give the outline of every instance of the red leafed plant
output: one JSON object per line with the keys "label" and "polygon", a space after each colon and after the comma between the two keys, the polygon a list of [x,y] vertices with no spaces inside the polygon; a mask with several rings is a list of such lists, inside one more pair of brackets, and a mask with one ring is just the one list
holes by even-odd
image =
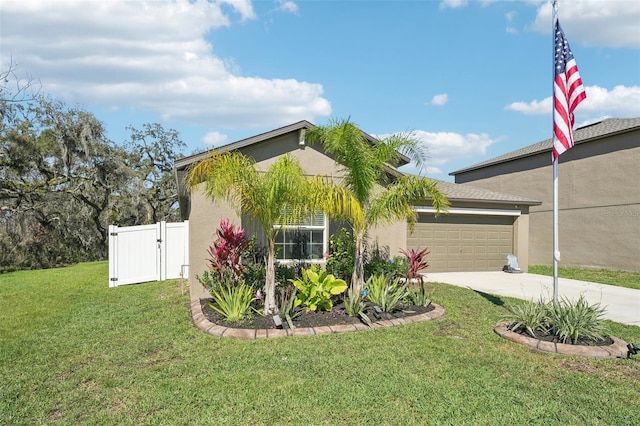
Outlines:
{"label": "red leafed plant", "polygon": [[241,257],[248,247],[250,242],[244,238],[245,231],[240,226],[236,227],[226,219],[221,219],[220,223],[220,227],[217,231],[218,238],[208,250],[210,256],[209,261],[209,269],[221,276],[230,271],[236,279],[240,279],[245,268],[241,263]]}
{"label": "red leafed plant", "polygon": [[427,248],[422,249],[424,250],[417,251],[413,249],[406,250],[400,249],[400,250],[407,258],[409,262],[409,269],[407,275],[409,279],[415,278],[419,278],[419,271],[428,267],[428,263],[425,259],[426,255],[430,253],[430,250]]}

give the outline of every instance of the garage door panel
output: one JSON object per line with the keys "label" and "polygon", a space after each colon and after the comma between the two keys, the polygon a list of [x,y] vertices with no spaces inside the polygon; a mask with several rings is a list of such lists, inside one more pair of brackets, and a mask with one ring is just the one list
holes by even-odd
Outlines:
{"label": "garage door panel", "polygon": [[475,236],[473,231],[471,230],[463,230],[461,233],[461,239],[465,241],[470,241],[474,240]]}
{"label": "garage door panel", "polygon": [[447,232],[444,230],[437,230],[433,232],[433,234],[432,238],[437,241],[438,240],[446,239],[447,237]]}
{"label": "garage door panel", "polygon": [[474,248],[473,245],[462,245],[460,249],[460,253],[463,255],[470,255],[473,257],[474,252]]}
{"label": "garage door panel", "polygon": [[478,259],[474,261],[474,269],[479,271],[486,270],[489,266],[489,262],[486,260]]}
{"label": "garage door panel", "polygon": [[500,232],[498,231],[492,231],[487,233],[487,239],[490,240],[500,240]]}
{"label": "garage door panel", "polygon": [[458,230],[448,230],[446,237],[447,238],[450,240],[459,240],[460,238],[460,231]]}
{"label": "garage door panel", "polygon": [[409,233],[407,241],[408,248],[419,249],[429,246],[431,253],[426,257],[430,265],[428,271],[434,272],[500,270],[505,263],[507,255],[513,252],[513,217],[486,217],[452,216],[441,217],[437,220],[421,213],[413,234]]}
{"label": "garage door panel", "polygon": [[473,260],[464,260],[460,262],[460,270],[473,270],[474,268],[474,264]]}

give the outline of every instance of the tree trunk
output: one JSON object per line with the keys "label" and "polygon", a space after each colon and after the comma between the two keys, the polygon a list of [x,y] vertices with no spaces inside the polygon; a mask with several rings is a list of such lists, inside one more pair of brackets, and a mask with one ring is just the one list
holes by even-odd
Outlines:
{"label": "tree trunk", "polygon": [[273,238],[269,238],[268,244],[268,248],[266,270],[265,296],[264,309],[264,315],[270,315],[278,312],[275,300],[275,280],[274,257],[274,253],[275,251]]}
{"label": "tree trunk", "polygon": [[355,239],[356,246],[355,255],[354,271],[352,277],[352,281],[351,286],[353,291],[357,294],[362,294],[364,287],[364,282],[363,249],[364,235],[360,233],[356,232]]}

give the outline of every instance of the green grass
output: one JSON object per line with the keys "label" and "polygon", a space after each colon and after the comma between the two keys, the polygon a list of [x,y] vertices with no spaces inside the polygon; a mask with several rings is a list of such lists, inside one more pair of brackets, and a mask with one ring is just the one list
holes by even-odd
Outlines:
{"label": "green grass", "polygon": [[[89,263],[56,270],[16,272],[0,276],[0,424],[117,424],[264,425],[317,424],[362,425],[496,424],[621,425],[640,424],[640,359],[590,359],[538,353],[498,337],[491,330],[506,311],[501,304],[510,300],[436,283],[432,290],[434,301],[444,306],[448,315],[438,320],[374,331],[334,335],[248,341],[214,338],[191,326],[187,297],[176,280],[108,289],[107,263]],[[640,328],[608,322],[610,333],[629,342],[640,343]]]}
{"label": "green grass", "polygon": [[[616,271],[601,269],[589,269],[569,268],[559,267],[558,274],[559,277],[598,283],[630,288],[635,289],[640,289],[640,272]],[[534,265],[529,267],[528,272],[530,273],[551,276],[553,275],[553,268],[549,266]]]}

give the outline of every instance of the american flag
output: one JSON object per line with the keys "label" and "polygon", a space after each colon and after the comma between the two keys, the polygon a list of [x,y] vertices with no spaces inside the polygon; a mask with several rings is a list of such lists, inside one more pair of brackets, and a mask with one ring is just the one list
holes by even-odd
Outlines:
{"label": "american flag", "polygon": [[554,90],[554,134],[552,158],[554,163],[559,155],[571,148],[574,144],[572,131],[574,123],[574,116],[573,112],[580,102],[586,98],[586,93],[579,74],[577,65],[563,31],[558,21],[555,23],[555,55],[554,63],[555,67]]}

